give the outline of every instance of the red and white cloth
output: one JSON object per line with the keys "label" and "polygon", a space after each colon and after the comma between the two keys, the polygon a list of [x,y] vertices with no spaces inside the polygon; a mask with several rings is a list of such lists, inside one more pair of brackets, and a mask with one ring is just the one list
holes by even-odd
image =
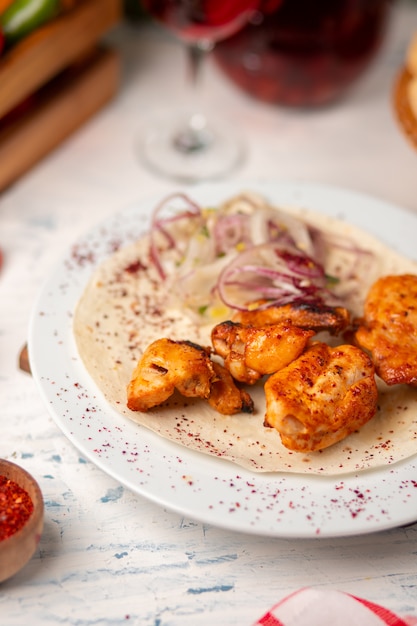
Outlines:
{"label": "red and white cloth", "polygon": [[400,617],[388,609],[358,597],[342,592],[334,590],[321,590],[313,588],[303,588],[288,596],[275,605],[252,626],[403,626],[417,625],[417,617]]}

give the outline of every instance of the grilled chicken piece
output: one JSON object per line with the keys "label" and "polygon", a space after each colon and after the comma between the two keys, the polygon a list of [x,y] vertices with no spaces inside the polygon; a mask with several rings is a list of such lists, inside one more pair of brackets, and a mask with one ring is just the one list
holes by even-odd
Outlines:
{"label": "grilled chicken piece", "polygon": [[301,328],[314,330],[316,333],[322,331],[327,331],[334,335],[337,335],[347,328],[350,322],[350,315],[348,310],[342,307],[333,307],[322,304],[315,305],[306,303],[294,303],[281,306],[275,306],[264,309],[257,309],[250,311],[239,311],[233,315],[232,320],[246,325],[261,326],[268,324],[287,323],[291,323]]}
{"label": "grilled chicken piece", "polygon": [[417,275],[405,274],[403,275],[389,275],[381,278],[370,288],[364,307],[364,317],[359,322],[359,327],[355,334],[355,342],[361,347],[369,352],[374,363],[376,372],[388,385],[405,384],[417,386]]}
{"label": "grilled chicken piece", "polygon": [[302,356],[285,368],[270,377],[265,384],[266,406],[265,425],[273,427],[279,432],[283,445],[294,451],[305,452],[320,450],[336,443],[361,427],[372,418],[377,409],[377,388],[374,375],[374,368],[369,356],[356,346],[344,345],[332,348],[322,342],[315,342]]}
{"label": "grilled chicken piece", "polygon": [[152,343],[144,352],[133,373],[127,389],[127,405],[129,409],[136,411],[145,411],[162,403],[170,397],[176,388],[183,396],[207,399],[210,405],[222,414],[229,415],[240,412],[253,412],[254,406],[249,394],[237,387],[230,374],[221,364],[210,360],[210,350],[188,341],[175,341],[164,338]]}
{"label": "grilled chicken piece", "polygon": [[216,376],[209,354],[209,351],[202,347],[187,341],[178,341],[162,338],[152,343],[144,352],[133,373],[127,389],[127,405],[130,410],[145,411],[164,402],[177,390],[186,397],[194,397],[209,398],[211,391],[211,385]]}
{"label": "grilled chicken piece", "polygon": [[243,324],[227,321],[217,325],[213,328],[211,337],[215,352],[223,358],[225,366],[236,380],[252,385],[264,375],[273,373],[284,367],[299,356],[305,348],[309,339],[314,335],[313,331],[305,330],[291,324],[272,324],[261,327],[242,326]]}
{"label": "grilled chicken piece", "polygon": [[216,376],[211,385],[211,389],[208,401],[211,406],[220,413],[226,415],[232,415],[240,412],[253,413],[254,409],[253,401],[248,393],[236,385],[229,371],[222,365],[214,361],[212,363]]}

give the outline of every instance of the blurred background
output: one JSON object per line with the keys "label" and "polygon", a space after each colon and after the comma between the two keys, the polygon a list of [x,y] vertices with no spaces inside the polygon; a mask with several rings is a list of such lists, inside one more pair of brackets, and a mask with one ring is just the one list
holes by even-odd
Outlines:
{"label": "blurred background", "polygon": [[[193,51],[200,50],[202,38],[194,37],[189,26],[206,21],[213,31],[230,17],[220,12],[210,14],[200,2],[170,2],[182,7],[180,13],[161,11],[162,2],[129,0],[0,0],[0,191],[5,190],[114,98],[118,97],[119,114],[117,138],[109,138],[108,159],[115,153],[132,155],[134,134],[146,121],[148,113],[163,104],[172,109],[183,105],[190,92],[186,76],[186,59],[179,40],[191,40]],[[239,166],[244,162],[243,156],[256,159],[257,143],[266,149],[273,140],[275,156],[285,167],[285,151],[295,149],[304,132],[313,132],[312,137],[327,152],[326,138],[332,142],[332,151],[342,150],[343,130],[337,126],[345,116],[354,115],[359,106],[363,113],[376,97],[391,108],[394,83],[406,61],[407,49],[416,26],[416,0],[320,0],[263,0],[256,5],[245,25],[225,34],[219,34],[209,61],[204,68],[199,87],[200,100],[209,111],[221,110],[229,115],[229,127],[248,128],[245,139],[246,154],[239,153]],[[408,103],[396,102],[393,110],[399,128],[414,142],[413,118]],[[368,128],[362,128],[360,138],[362,142],[377,141]],[[189,175],[190,181],[211,176],[200,169]],[[377,135],[392,129],[382,119]],[[301,153],[298,158],[299,176],[305,170]],[[242,3],[232,1],[233,11],[240,12]],[[123,127],[123,116],[130,116],[129,128]],[[141,157],[136,149],[133,168]],[[131,145],[120,143],[123,136]],[[162,160],[159,151],[155,161]]]}

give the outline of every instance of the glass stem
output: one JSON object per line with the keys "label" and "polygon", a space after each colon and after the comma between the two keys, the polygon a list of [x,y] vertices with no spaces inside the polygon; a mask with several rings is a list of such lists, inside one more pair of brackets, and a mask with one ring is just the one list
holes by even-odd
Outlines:
{"label": "glass stem", "polygon": [[189,82],[191,86],[190,94],[191,104],[191,113],[187,119],[185,127],[180,130],[174,137],[174,146],[182,153],[196,153],[204,150],[210,145],[212,138],[207,122],[206,116],[202,112],[199,107],[199,84],[201,80],[202,67],[207,54],[212,50],[214,46],[213,42],[203,40],[187,46]]}
{"label": "glass stem", "polygon": [[202,40],[188,45],[188,57],[189,73],[192,86],[196,88],[201,78],[201,72],[203,63],[208,53],[212,51],[214,47],[213,42],[206,40]]}

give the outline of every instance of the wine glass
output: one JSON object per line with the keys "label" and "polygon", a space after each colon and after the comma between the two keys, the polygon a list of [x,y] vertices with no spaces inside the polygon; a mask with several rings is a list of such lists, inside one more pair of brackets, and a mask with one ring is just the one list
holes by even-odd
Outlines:
{"label": "wine glass", "polygon": [[227,38],[245,26],[258,7],[259,0],[142,0],[142,6],[154,18],[175,34],[186,46],[190,68],[191,94],[187,94],[187,107],[180,111],[171,109],[149,121],[140,138],[139,148],[142,158],[149,167],[159,173],[184,182],[191,182],[225,175],[238,165],[244,154],[243,143],[235,132],[230,121],[207,116],[197,103],[198,91],[202,63],[217,41]]}

